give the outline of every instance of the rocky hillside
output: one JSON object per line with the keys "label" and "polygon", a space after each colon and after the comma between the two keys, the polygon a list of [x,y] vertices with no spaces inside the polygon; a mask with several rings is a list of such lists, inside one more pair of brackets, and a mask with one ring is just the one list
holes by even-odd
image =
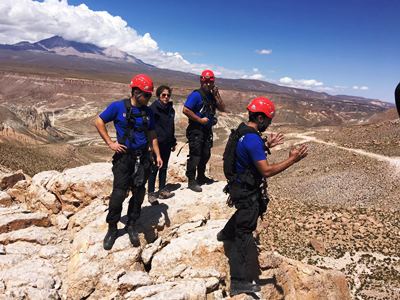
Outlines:
{"label": "rocky hillside", "polygon": [[[60,172],[52,171],[42,172],[30,178],[21,173],[14,173],[0,178],[2,193],[0,198],[2,219],[0,242],[3,246],[0,261],[5,271],[0,276],[5,295],[43,295],[38,297],[80,298],[119,297],[127,299],[224,299],[228,297],[230,264],[232,267],[232,246],[215,241],[215,235],[234,211],[225,205],[226,195],[222,194],[223,181],[206,187],[200,195],[187,190],[184,176],[187,147],[184,147],[180,156],[172,155],[169,173],[169,187],[176,193],[173,198],[161,201],[159,206],[149,206],[145,200],[140,226],[141,248],[132,248],[123,229],[125,217],[120,225],[120,236],[111,252],[102,250],[102,239],[106,231],[105,217],[112,180],[110,165],[106,163],[94,164]],[[400,188],[395,165],[361,154],[354,156],[352,150],[339,149],[340,144],[325,144],[309,140],[311,151],[309,157],[294,167],[269,181],[271,200],[268,211],[263,221],[259,223],[249,273],[262,285],[261,299],[346,299],[352,297],[356,299],[395,299],[399,286],[399,228],[398,192]],[[327,137],[325,130],[314,134],[304,133],[292,136],[287,134],[286,146],[272,152],[271,162],[287,154],[287,147],[308,137]],[[374,175],[373,169],[366,169],[371,164],[379,168],[379,181],[371,185]],[[32,269],[34,276],[17,280],[26,268]],[[214,172],[218,154],[214,155],[209,171]],[[354,172],[353,176],[345,169],[349,158]]]}
{"label": "rocky hillside", "polygon": [[0,141],[4,142],[7,141],[15,141],[26,144],[37,144],[51,142],[55,142],[61,140],[66,136],[61,133],[52,126],[48,113],[39,112],[36,108],[12,105],[8,107],[0,105]]}
{"label": "rocky hillside", "polygon": [[[21,173],[1,175],[0,210],[0,292],[8,299],[100,299],[229,299],[230,267],[235,265],[234,249],[229,242],[221,243],[216,240],[216,235],[233,211],[225,205],[226,195],[222,194],[223,182],[219,182],[204,188],[204,193],[197,194],[185,188],[186,183],[182,183],[184,159],[174,158],[171,163],[169,188],[176,194],[172,199],[161,200],[159,206],[150,206],[145,202],[139,223],[141,246],[135,249],[131,246],[127,235],[123,229],[126,217],[122,218],[120,225],[120,236],[111,251],[104,251],[101,244],[107,228],[104,220],[107,213],[107,204],[112,184],[111,164],[105,163],[93,164],[61,172],[53,171],[42,172],[30,178]],[[277,252],[266,250],[266,245],[253,243],[248,268],[248,277],[260,283],[262,290],[258,295],[249,296],[239,295],[231,299],[350,299],[350,291],[343,273],[330,269],[323,269],[282,256]]]}

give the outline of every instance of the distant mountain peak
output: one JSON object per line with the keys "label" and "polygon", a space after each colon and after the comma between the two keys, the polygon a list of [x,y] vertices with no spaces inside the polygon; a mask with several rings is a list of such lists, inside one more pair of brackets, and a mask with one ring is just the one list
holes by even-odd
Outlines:
{"label": "distant mountain peak", "polygon": [[107,48],[103,48],[91,43],[86,43],[68,40],[65,39],[61,36],[56,35],[39,41],[34,43],[24,41],[11,45],[0,45],[0,49],[4,49],[20,51],[36,51],[51,52],[62,56],[70,55],[88,58],[106,60],[115,60],[124,61],[136,64],[145,64],[145,63],[133,56],[121,50],[114,46],[111,46]]}

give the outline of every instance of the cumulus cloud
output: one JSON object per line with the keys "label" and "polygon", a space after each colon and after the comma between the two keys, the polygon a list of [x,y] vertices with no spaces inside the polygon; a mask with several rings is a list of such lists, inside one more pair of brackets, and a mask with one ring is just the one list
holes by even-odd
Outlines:
{"label": "cumulus cloud", "polygon": [[363,90],[364,91],[370,89],[366,86],[359,86],[355,85],[354,87],[353,85],[353,89],[356,90]]}
{"label": "cumulus cloud", "polygon": [[84,4],[76,6],[70,5],[67,0],[45,0],[41,2],[30,0],[0,0],[0,43],[12,44],[22,41],[34,42],[57,35],[61,36],[66,39],[87,43],[92,43],[101,47],[108,47],[112,46],[133,55],[142,60],[158,67],[188,72],[197,73],[206,68],[213,68],[216,73],[228,78],[240,78],[248,73],[242,70],[232,70],[217,66],[191,63],[178,52],[161,50],[149,32],[141,35],[124,20],[118,16],[114,16],[105,11],[94,11]]}
{"label": "cumulus cloud", "polygon": [[283,85],[299,88],[309,88],[322,87],[324,83],[313,79],[303,79],[295,80],[289,77],[283,77],[278,81]]}
{"label": "cumulus cloud", "polygon": [[321,92],[335,92],[337,88],[328,87],[330,86],[325,86],[323,82],[313,79],[293,79],[290,77],[287,76],[280,78],[278,84],[279,84],[290,87],[303,89],[307,89],[316,91]]}
{"label": "cumulus cloud", "polygon": [[263,74],[257,73],[256,74],[248,75],[244,75],[240,78],[244,79],[248,79],[261,80],[265,80],[265,76]]}
{"label": "cumulus cloud", "polygon": [[[92,43],[101,47],[108,47],[113,46],[157,67],[199,74],[203,69],[212,69],[218,77],[266,80],[266,78],[259,69],[254,67],[250,70],[235,70],[215,65],[201,64],[190,62],[179,52],[160,49],[157,43],[149,33],[140,34],[119,16],[114,16],[106,11],[94,11],[84,4],[76,6],[68,4],[68,0],[44,0],[40,2],[32,0],[0,0],[0,44],[11,44],[23,41],[34,42],[57,35],[61,36],[66,39],[87,43]],[[289,77],[284,77],[279,80],[280,84],[293,87],[325,91],[331,89],[323,85],[323,83],[313,79],[307,80],[296,80]],[[259,55],[269,55],[273,51],[269,49],[255,50]],[[365,86],[356,87],[360,90],[368,90]]]}
{"label": "cumulus cloud", "polygon": [[267,55],[272,54],[272,50],[270,49],[262,49],[260,50],[256,50],[256,54],[257,53],[261,55]]}

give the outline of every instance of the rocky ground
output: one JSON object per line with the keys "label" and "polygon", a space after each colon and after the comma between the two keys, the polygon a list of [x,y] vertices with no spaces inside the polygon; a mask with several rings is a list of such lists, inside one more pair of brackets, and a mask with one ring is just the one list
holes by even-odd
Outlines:
{"label": "rocky ground", "polygon": [[[262,243],[266,248],[275,250],[289,257],[295,258],[322,267],[334,267],[344,272],[349,280],[353,296],[357,299],[398,299],[400,288],[400,257],[398,251],[400,247],[400,216],[398,199],[400,194],[400,148],[395,146],[400,139],[399,120],[394,120],[376,124],[365,125],[352,128],[318,128],[311,132],[297,130],[286,134],[287,144],[271,154],[270,162],[278,161],[287,156],[288,148],[292,144],[306,141],[310,149],[310,155],[296,166],[269,180],[269,190],[272,198],[266,218],[262,225],[261,236]],[[363,147],[374,138],[379,148]]]}
{"label": "rocky ground", "polygon": [[[170,175],[170,187],[175,193],[174,197],[160,202],[159,206],[151,206],[145,201],[140,219],[137,225],[140,233],[141,247],[133,248],[123,228],[126,217],[121,218],[120,235],[111,251],[104,251],[101,244],[107,228],[104,221],[107,213],[107,203],[112,183],[111,164],[100,163],[67,170],[63,172],[51,171],[42,172],[30,178],[21,173],[2,175],[1,180],[3,190],[0,195],[1,208],[0,213],[0,299],[225,299],[229,298],[229,276],[231,267],[235,267],[234,249],[229,242],[224,243],[216,241],[216,235],[233,211],[225,205],[226,195],[222,193],[223,181],[204,187],[204,193],[195,193],[185,188],[186,183],[180,183],[184,173],[184,159],[176,158],[171,162]],[[351,299],[345,276],[339,271],[322,269],[282,256],[277,252],[258,249],[253,243],[249,257],[248,276],[260,283],[262,290],[256,295],[238,295],[231,299]]]}
{"label": "rocky ground", "polygon": [[[219,114],[219,125],[215,129],[213,154],[207,171],[220,182],[208,187],[199,195],[186,190],[184,171],[188,145],[184,146],[186,119],[181,113],[183,99],[192,89],[174,89],[176,112],[176,130],[182,153],[171,157],[170,182],[179,184],[175,197],[165,201],[157,208],[144,206],[142,222],[141,249],[131,248],[121,226],[121,237],[109,254],[102,249],[101,242],[106,230],[104,222],[112,178],[109,164],[97,164],[79,168],[93,162],[109,162],[112,154],[104,145],[92,124],[94,116],[113,99],[126,96],[126,84],[71,79],[35,78],[35,86],[50,85],[55,87],[49,90],[34,87],[28,96],[21,97],[19,89],[11,86],[12,77],[4,81],[8,91],[2,101],[6,108],[9,103],[34,104],[41,110],[49,113],[52,124],[64,138],[51,143],[31,138],[28,143],[23,132],[13,137],[9,130],[3,130],[0,139],[0,299],[96,299],[100,298],[131,299],[220,299],[228,298],[229,280],[229,258],[224,254],[227,246],[215,241],[215,234],[233,211],[226,206],[223,193],[222,154],[229,131],[245,118],[245,114],[231,113]],[[400,180],[400,123],[398,119],[384,115],[373,116],[374,124],[352,120],[353,126],[307,126],[337,119],[343,124],[342,116],[325,116],[306,110],[297,116],[283,102],[277,106],[282,115],[269,130],[285,133],[285,144],[274,148],[269,163],[284,159],[293,145],[307,142],[311,154],[302,162],[269,180],[270,203],[267,214],[259,225],[257,235],[260,267],[258,271],[263,287],[260,299],[345,299],[349,297],[343,275],[329,270],[343,271],[352,299],[400,299],[400,215],[399,210]],[[242,106],[252,94],[221,90],[225,97],[233,96]],[[29,79],[17,76],[22,83]],[[304,109],[308,103],[299,102]],[[75,92],[66,95],[67,89]],[[240,109],[234,104],[235,113]]]}

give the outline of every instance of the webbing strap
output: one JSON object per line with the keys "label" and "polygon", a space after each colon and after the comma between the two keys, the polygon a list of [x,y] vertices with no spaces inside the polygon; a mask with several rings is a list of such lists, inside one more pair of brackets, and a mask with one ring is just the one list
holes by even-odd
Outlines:
{"label": "webbing strap", "polygon": [[[125,130],[121,140],[119,143],[125,145],[125,143],[128,138],[131,143],[134,143],[134,134],[132,134],[136,131],[140,132],[144,132],[147,139],[148,128],[148,124],[149,122],[147,114],[144,110],[140,111],[140,113],[132,113],[132,107],[131,100],[129,99],[124,99],[124,104],[126,111],[127,128]],[[136,119],[141,117],[143,121],[143,124],[139,127],[135,129],[135,127]],[[148,143],[148,138],[147,141]]]}

